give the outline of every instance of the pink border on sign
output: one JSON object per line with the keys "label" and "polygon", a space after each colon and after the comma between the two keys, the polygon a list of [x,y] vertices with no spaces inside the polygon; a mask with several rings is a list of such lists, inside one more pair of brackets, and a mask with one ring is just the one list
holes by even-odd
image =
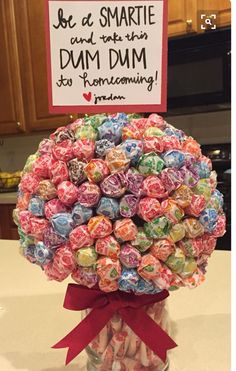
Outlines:
{"label": "pink border on sign", "polygon": [[[129,113],[136,112],[167,112],[167,68],[168,58],[167,54],[168,38],[167,29],[168,25],[168,21],[167,0],[152,0],[155,1],[163,1],[163,27],[162,50],[162,65],[161,88],[161,104],[141,105],[98,105],[79,106],[75,105],[67,106],[54,106],[52,103],[52,82],[51,59],[50,39],[49,22],[49,2],[58,1],[58,0],[44,0],[45,8],[45,33],[46,39],[47,61],[48,92],[48,96],[49,112],[54,114],[55,113],[69,113],[73,112],[78,113],[98,113],[109,112],[111,113],[120,111]],[[111,2],[112,0],[102,0]],[[124,0],[115,0],[118,1],[126,1]],[[79,1],[77,0],[69,0],[72,1]],[[68,1],[66,0],[59,0],[61,1]],[[96,0],[89,0],[92,1],[98,1]]]}

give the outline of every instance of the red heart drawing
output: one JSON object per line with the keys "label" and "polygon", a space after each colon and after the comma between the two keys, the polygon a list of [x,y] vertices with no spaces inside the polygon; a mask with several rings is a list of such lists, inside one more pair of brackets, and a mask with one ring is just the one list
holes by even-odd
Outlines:
{"label": "red heart drawing", "polygon": [[83,93],[83,97],[87,100],[86,101],[90,102],[92,97],[92,93],[90,92],[88,93]]}

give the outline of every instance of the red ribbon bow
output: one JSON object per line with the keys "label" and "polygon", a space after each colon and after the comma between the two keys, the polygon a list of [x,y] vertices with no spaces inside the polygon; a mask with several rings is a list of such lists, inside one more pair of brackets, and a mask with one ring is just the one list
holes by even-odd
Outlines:
{"label": "red ribbon bow", "polygon": [[138,296],[133,294],[119,291],[109,293],[105,293],[97,289],[91,289],[75,284],[69,284],[67,290],[64,302],[64,308],[72,310],[82,310],[92,308],[91,312],[68,334],[56,344],[52,348],[69,348],[67,353],[66,364],[72,361],[99,333],[117,311],[121,317],[128,325],[151,350],[158,355],[164,363],[166,360],[166,351],[178,346],[158,324],[150,317],[146,313],[143,307],[163,300],[169,296],[168,291],[164,290],[159,293],[152,295],[142,295]]}

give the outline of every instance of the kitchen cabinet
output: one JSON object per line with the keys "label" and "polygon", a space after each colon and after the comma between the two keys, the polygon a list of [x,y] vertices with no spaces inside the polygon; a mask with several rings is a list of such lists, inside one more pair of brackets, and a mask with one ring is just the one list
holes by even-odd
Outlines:
{"label": "kitchen cabinet", "polygon": [[1,0],[0,5],[0,48],[1,52],[0,65],[0,80],[1,84],[0,95],[0,134],[13,134],[27,131],[25,132],[48,130],[67,124],[77,117],[76,115],[51,115],[48,110],[47,76],[46,61],[46,52],[44,28],[44,0]]}
{"label": "kitchen cabinet", "polygon": [[0,239],[18,240],[19,238],[17,227],[14,223],[12,217],[12,213],[16,205],[12,204],[0,204]]}
{"label": "kitchen cabinet", "polygon": [[168,36],[170,37],[182,35],[190,33],[199,32],[204,32],[201,28],[200,14],[210,11],[214,12],[215,11],[217,15],[217,19],[216,23],[218,28],[223,27],[230,26],[231,22],[231,4],[230,0],[168,0]]}
{"label": "kitchen cabinet", "polygon": [[[77,118],[77,114],[63,115],[50,114],[48,110],[48,102],[46,56],[46,49],[44,25],[44,0],[0,0],[0,48],[1,52],[0,65],[0,81],[1,85],[0,92],[0,135],[5,134],[14,134],[24,132],[41,131],[54,129],[60,126],[65,125]],[[168,28],[169,37],[178,36],[189,33],[200,32],[198,19],[199,15],[198,11],[203,9],[208,10],[215,9],[218,13],[217,27],[222,27],[230,24],[231,11],[229,0],[168,0],[168,7],[169,15]]]}
{"label": "kitchen cabinet", "polygon": [[197,0],[168,0],[168,35],[169,37],[181,35],[193,32],[197,32],[197,14],[198,4]]}
{"label": "kitchen cabinet", "polygon": [[223,27],[230,26],[231,22],[231,1],[229,0],[200,0],[199,5],[200,6],[198,6],[200,10],[209,11],[216,12],[217,16],[216,22],[217,28]]}
{"label": "kitchen cabinet", "polygon": [[0,93],[0,134],[8,134],[17,133],[25,130],[24,121],[24,117],[23,102],[21,92],[21,83],[17,41],[16,36],[16,28],[14,12],[13,0],[1,0],[0,5],[0,48],[1,52],[0,65],[0,86],[1,84]]}
{"label": "kitchen cabinet", "polygon": [[229,26],[231,23],[231,1],[229,0],[218,0],[218,12],[219,10],[218,19],[218,24],[217,22],[218,27],[220,27]]}
{"label": "kitchen cabinet", "polygon": [[19,53],[22,83],[22,89],[25,113],[25,117],[28,131],[34,131],[53,129],[59,126],[68,124],[76,116],[72,115],[62,115],[50,114],[48,110],[47,74],[46,53],[44,10],[44,0],[14,0],[15,12],[19,15],[16,20],[18,45],[20,46]]}

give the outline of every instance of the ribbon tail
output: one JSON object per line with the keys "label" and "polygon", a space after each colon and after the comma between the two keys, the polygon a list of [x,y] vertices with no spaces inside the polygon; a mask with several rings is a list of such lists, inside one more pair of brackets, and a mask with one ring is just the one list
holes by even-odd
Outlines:
{"label": "ribbon tail", "polygon": [[177,346],[177,345],[161,327],[150,317],[146,313],[142,308],[136,310],[132,308],[124,308],[119,310],[120,315],[127,324],[152,351],[159,356],[160,359],[165,363],[166,361],[167,351]]}
{"label": "ribbon tail", "polygon": [[72,361],[99,333],[104,327],[111,318],[114,312],[108,307],[101,307],[97,308],[91,310],[91,311],[75,328],[56,344],[51,347],[54,348],[69,348],[67,354],[66,361],[66,365]]}

